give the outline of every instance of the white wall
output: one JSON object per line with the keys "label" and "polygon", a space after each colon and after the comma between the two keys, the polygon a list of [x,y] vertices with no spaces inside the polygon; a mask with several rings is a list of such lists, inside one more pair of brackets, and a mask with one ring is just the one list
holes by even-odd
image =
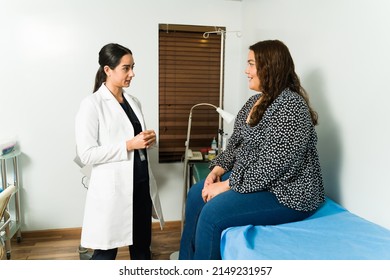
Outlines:
{"label": "white wall", "polygon": [[[0,92],[0,139],[10,135],[16,135],[23,153],[20,159],[21,175],[23,187],[21,192],[23,225],[22,230],[31,230],[76,227],[81,227],[86,190],[81,185],[81,174],[73,161],[75,153],[74,132],[74,117],[81,99],[91,93],[98,64],[98,52],[105,43],[116,42],[127,46],[133,51],[136,64],[136,76],[128,90],[141,100],[149,128],[158,129],[158,23],[226,26],[227,30],[241,30],[241,2],[218,0],[175,0],[153,1],[136,0],[90,1],[68,0],[16,0],[12,1],[0,0],[0,59],[1,63],[0,72],[1,87]],[[157,149],[151,152],[155,176],[159,183],[162,205],[166,220],[181,220],[182,179],[182,164],[157,164]],[[237,70],[240,66],[241,41],[239,37],[228,35],[226,41],[226,74],[229,78],[226,83],[226,110],[234,110],[239,96],[239,87]]]}
{"label": "white wall", "polygon": [[390,185],[388,176],[390,152],[390,111],[388,107],[390,100],[389,80],[390,46],[389,19],[390,2],[383,0],[329,0],[325,1],[315,0],[243,0],[243,13],[244,17],[243,30],[248,31],[243,40],[244,46],[266,39],[279,39],[285,42],[290,49],[303,84],[311,96],[312,103],[319,113],[320,123],[318,127],[319,149],[327,194],[354,213],[390,229]]}

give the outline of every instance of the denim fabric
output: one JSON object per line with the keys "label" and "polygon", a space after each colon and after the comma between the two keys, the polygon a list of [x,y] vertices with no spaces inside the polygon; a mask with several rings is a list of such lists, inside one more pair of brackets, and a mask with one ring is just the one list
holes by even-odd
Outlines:
{"label": "denim fabric", "polygon": [[[292,222],[305,219],[314,213],[314,211],[303,212],[292,209],[285,206],[279,202],[274,194],[267,191],[263,191],[243,194],[230,190],[220,194],[208,202],[204,203],[201,196],[201,192],[204,184],[204,179],[190,188],[186,204],[185,223],[181,240],[179,258],[181,260],[190,260],[195,259],[199,260],[216,259],[221,259],[220,248],[220,240],[222,231],[227,228],[236,226],[253,225],[272,225]],[[222,177],[222,181],[228,179],[229,172]]]}

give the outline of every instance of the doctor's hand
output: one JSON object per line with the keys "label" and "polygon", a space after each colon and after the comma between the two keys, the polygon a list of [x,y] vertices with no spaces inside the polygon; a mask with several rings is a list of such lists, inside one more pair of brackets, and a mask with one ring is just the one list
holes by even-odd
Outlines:
{"label": "doctor's hand", "polygon": [[146,148],[148,148],[155,144],[156,140],[156,134],[154,130],[144,130],[146,131],[142,131],[139,135],[143,136],[143,138],[146,143],[145,149]]}
{"label": "doctor's hand", "polygon": [[155,130],[145,130],[140,133],[131,139],[127,141],[126,142],[127,151],[148,148],[153,145],[156,141],[156,135],[154,131]]}

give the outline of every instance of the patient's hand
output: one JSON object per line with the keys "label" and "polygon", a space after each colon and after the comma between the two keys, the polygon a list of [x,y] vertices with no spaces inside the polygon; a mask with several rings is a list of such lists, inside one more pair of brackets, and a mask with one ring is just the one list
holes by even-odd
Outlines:
{"label": "patient's hand", "polygon": [[230,189],[229,184],[229,180],[225,180],[227,181],[213,183],[211,184],[206,184],[206,182],[202,191],[202,197],[204,202],[208,202],[209,201],[216,196]]}
{"label": "patient's hand", "polygon": [[211,172],[206,178],[204,183],[204,187],[209,186],[207,185],[213,184],[220,181],[220,177],[215,174],[216,173]]}
{"label": "patient's hand", "polygon": [[207,186],[214,183],[219,182],[220,182],[220,177],[225,173],[224,169],[218,166],[215,166],[211,172],[208,175],[205,180],[204,185],[205,186]]}

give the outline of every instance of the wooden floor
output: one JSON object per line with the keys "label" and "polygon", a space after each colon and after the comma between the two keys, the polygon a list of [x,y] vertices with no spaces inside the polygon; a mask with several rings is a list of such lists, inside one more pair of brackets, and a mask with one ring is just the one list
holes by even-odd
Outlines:
{"label": "wooden floor", "polygon": [[[11,260],[79,260],[80,256],[78,248],[80,244],[80,238],[81,228],[73,229],[47,230],[42,231],[22,232],[22,237],[19,243],[13,239],[11,245]],[[153,223],[152,230],[152,259],[157,260],[169,260],[171,254],[179,249],[180,235],[180,222],[167,222],[162,231],[157,223]],[[119,260],[126,260],[130,259],[128,249],[128,247],[119,248],[117,258]]]}

